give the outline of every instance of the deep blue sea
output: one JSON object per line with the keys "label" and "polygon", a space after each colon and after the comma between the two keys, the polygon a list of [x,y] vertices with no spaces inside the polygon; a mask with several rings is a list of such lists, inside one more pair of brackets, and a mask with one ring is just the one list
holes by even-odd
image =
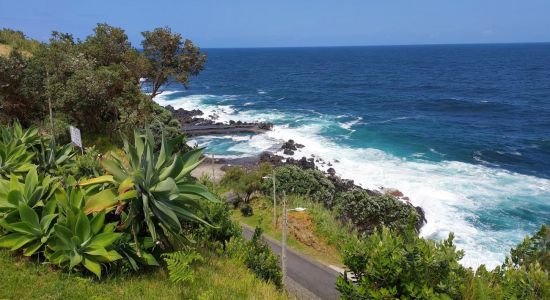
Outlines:
{"label": "deep blue sea", "polygon": [[318,156],[332,163],[340,176],[353,179],[365,187],[390,187],[399,189],[425,210],[428,222],[420,234],[433,239],[445,238],[449,232],[454,232],[457,245],[466,251],[464,265],[475,266],[484,263],[492,267],[502,262],[505,254],[527,234],[532,233],[543,223],[550,223],[550,44],[501,44],[497,45],[445,45],[312,48],[206,49],[208,57],[206,70],[193,80],[188,90],[175,86],[156,98],[159,103],[189,109],[200,109],[222,121],[233,119],[270,121],[276,125],[273,131],[259,135],[216,136],[199,138],[195,141],[208,147],[208,152],[227,157],[249,156],[274,147],[291,138],[307,146],[295,156]]}

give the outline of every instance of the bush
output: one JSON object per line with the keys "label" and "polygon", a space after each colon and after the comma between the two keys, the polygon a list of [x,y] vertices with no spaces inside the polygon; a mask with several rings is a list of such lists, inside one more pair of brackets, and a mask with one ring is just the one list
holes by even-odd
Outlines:
{"label": "bush", "polygon": [[348,279],[346,274],[337,279],[337,288],[344,299],[418,299],[449,298],[458,299],[461,291],[463,277],[466,271],[458,262],[463,256],[463,251],[457,251],[451,234],[448,239],[441,242],[436,242],[418,237],[412,228],[401,234],[385,227],[362,240],[356,239],[349,242],[345,247],[343,253],[344,263],[352,273],[353,280]]}
{"label": "bush", "polygon": [[219,204],[214,204],[209,206],[207,215],[211,216],[209,220],[212,226],[204,226],[200,227],[198,235],[207,243],[221,243],[223,249],[225,252],[227,243],[233,238],[242,236],[242,230],[238,223],[231,220],[231,211],[227,203],[221,203]]}
{"label": "bush", "polygon": [[84,155],[77,155],[75,161],[75,168],[74,173],[80,175],[78,176],[86,177],[99,176],[102,172],[101,166],[100,162],[101,156],[100,152],[96,150],[95,146],[91,146],[93,147],[86,148]]}
{"label": "bush", "polygon": [[[290,165],[285,165],[275,169],[275,173],[277,188],[278,191],[284,191],[289,194],[293,194],[305,196],[309,196],[314,201],[321,203],[330,208],[334,206],[334,197],[335,189],[332,183],[321,171],[312,169],[304,170],[296,166]],[[271,194],[271,182],[266,181],[263,185],[263,189],[266,194]]]}
{"label": "bush", "polygon": [[546,225],[542,225],[540,230],[532,237],[527,236],[516,248],[512,249],[510,259],[515,267],[524,266],[528,267],[538,262],[544,271],[550,272],[550,231]]}
{"label": "bush", "polygon": [[251,205],[247,203],[246,202],[240,209],[241,214],[245,217],[248,217],[253,215],[253,209]]}
{"label": "bush", "polygon": [[254,193],[262,189],[262,182],[264,176],[271,172],[270,165],[262,164],[255,170],[251,171],[239,166],[228,168],[225,172],[224,176],[221,181],[221,184],[233,190],[238,196],[241,199],[248,204],[251,197]]}
{"label": "bush", "polygon": [[276,256],[272,252],[268,245],[261,239],[262,231],[261,227],[256,227],[251,241],[247,242],[245,248],[244,261],[247,267],[253,271],[256,275],[258,277],[268,282],[275,284],[278,288],[282,288],[283,284],[282,279],[282,275],[279,262]]}
{"label": "bush", "polygon": [[394,197],[390,195],[373,196],[369,195],[367,191],[356,189],[338,195],[338,203],[337,212],[341,220],[348,221],[361,233],[372,233],[377,228],[385,226],[391,229],[397,229],[402,230],[408,227],[412,221],[415,225],[419,218],[416,212],[415,208],[398,200]]}

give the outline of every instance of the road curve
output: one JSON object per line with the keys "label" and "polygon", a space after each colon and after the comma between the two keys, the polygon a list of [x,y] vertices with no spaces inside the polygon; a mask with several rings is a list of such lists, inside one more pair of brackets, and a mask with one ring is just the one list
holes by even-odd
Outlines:
{"label": "road curve", "polygon": [[[290,281],[299,284],[302,288],[306,289],[312,294],[321,299],[339,299],[339,294],[335,287],[336,278],[340,274],[336,271],[331,269],[296,252],[291,249],[287,248],[286,257],[287,255],[287,277],[291,279]],[[264,235],[263,238],[271,248],[273,252],[280,256],[281,254],[281,245],[276,241]],[[252,237],[254,229],[246,224],[242,224],[243,228],[243,236],[248,239]]]}

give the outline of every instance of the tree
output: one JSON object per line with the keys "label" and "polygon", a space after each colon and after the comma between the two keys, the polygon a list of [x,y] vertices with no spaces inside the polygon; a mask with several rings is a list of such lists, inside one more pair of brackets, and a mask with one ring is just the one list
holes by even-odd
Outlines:
{"label": "tree", "polygon": [[206,55],[202,54],[199,49],[188,39],[183,40],[182,36],[177,33],[173,33],[169,27],[157,28],[152,31],[146,31],[142,33],[144,40],[142,41],[143,53],[150,63],[150,67],[146,75],[146,82],[150,84],[151,88],[151,100],[162,92],[161,87],[170,85],[176,82],[180,83],[185,87],[187,87],[191,76],[196,76],[203,70],[206,59]]}

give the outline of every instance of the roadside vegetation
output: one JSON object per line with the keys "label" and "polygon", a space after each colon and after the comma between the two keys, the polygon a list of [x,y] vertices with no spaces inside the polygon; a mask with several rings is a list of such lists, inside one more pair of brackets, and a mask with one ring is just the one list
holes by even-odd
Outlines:
{"label": "roadside vegetation", "polygon": [[[305,211],[288,213],[289,246],[298,251],[314,257],[327,264],[345,266],[346,272],[338,278],[337,287],[343,299],[550,299],[550,231],[543,225],[540,231],[513,249],[503,265],[489,271],[482,265],[475,271],[460,264],[463,254],[453,243],[454,237],[452,233],[444,241],[433,241],[418,237],[418,216],[416,210],[388,194],[375,194],[359,188],[340,190],[320,171],[285,165],[273,168],[269,165],[262,165],[254,170],[246,170],[240,167],[234,167],[228,170],[221,182],[222,190],[238,190],[233,212],[235,219],[252,226],[260,225],[270,237],[281,240],[281,219],[274,228],[273,221],[273,211],[271,173],[276,175],[278,211],[281,211],[280,200],[285,190],[289,208],[304,207]],[[242,206],[251,208],[243,211]]]}

